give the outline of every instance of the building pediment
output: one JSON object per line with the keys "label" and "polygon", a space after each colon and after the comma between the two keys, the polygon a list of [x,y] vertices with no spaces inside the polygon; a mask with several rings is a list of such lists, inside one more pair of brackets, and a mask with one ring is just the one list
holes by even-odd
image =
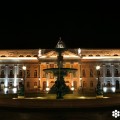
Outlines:
{"label": "building pediment", "polygon": [[[69,57],[71,58],[75,58],[78,57],[76,58],[80,57],[74,52],[67,50],[65,50],[62,54],[65,59],[66,57],[69,58]],[[44,57],[49,58],[57,57],[58,53],[54,50],[50,50],[52,51],[47,52],[44,54],[43,55]]]}

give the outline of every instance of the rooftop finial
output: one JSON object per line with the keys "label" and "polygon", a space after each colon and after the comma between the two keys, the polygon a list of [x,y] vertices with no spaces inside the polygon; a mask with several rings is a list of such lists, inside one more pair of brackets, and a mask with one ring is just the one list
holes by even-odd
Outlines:
{"label": "rooftop finial", "polygon": [[62,40],[61,41],[61,37],[59,37],[59,40],[56,46],[56,48],[65,48],[65,46]]}

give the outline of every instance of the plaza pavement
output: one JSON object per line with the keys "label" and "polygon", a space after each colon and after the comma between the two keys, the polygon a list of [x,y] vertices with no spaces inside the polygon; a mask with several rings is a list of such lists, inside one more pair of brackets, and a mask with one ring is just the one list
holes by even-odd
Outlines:
{"label": "plaza pavement", "polygon": [[15,98],[0,98],[0,107],[4,107],[19,108],[78,108],[85,109],[92,108],[96,108],[113,107],[120,107],[120,95],[118,94],[116,95],[107,95],[105,96],[104,94],[104,98],[97,98],[94,96],[90,97],[78,96],[69,96],[69,95],[65,97],[63,98],[65,99],[60,99],[56,100],[55,97],[55,96],[40,97],[32,98],[33,97],[29,98],[19,98],[21,99]]}

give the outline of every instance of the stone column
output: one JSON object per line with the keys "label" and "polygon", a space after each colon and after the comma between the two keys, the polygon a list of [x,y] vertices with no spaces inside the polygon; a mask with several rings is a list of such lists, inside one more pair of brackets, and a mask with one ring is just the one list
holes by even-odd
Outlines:
{"label": "stone column", "polygon": [[6,65],[4,71],[5,69],[5,87],[8,87],[8,65]]}

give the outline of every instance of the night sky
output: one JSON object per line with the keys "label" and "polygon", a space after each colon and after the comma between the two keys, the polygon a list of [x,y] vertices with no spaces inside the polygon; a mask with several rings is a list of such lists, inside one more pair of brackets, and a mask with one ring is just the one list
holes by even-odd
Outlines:
{"label": "night sky", "polygon": [[1,13],[0,22],[0,49],[28,49],[49,48],[54,48],[60,36],[66,45],[66,47],[71,48],[120,48],[120,43],[119,45],[120,37],[120,19],[119,6],[116,4],[104,5],[106,4],[96,4],[94,7],[90,6],[89,7],[84,5],[84,8],[82,5],[74,6],[57,6],[53,7],[49,6],[42,7],[42,5],[36,6],[29,5],[25,6],[16,6],[15,9],[2,9]]}

